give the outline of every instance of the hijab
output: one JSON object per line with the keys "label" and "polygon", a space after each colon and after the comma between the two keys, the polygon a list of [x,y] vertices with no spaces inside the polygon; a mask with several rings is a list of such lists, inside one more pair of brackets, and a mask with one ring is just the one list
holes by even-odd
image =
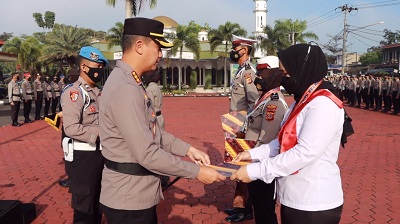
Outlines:
{"label": "hijab", "polygon": [[[278,56],[282,64],[290,76],[290,78],[285,77],[282,79],[289,79],[295,85],[290,93],[294,95],[295,100],[298,101],[310,85],[321,80],[326,76],[328,71],[326,58],[320,47],[318,46],[307,44],[297,44],[279,52],[278,51]],[[334,90],[333,86],[328,83],[329,82],[324,82],[319,88]],[[285,88],[284,82],[281,83]]]}

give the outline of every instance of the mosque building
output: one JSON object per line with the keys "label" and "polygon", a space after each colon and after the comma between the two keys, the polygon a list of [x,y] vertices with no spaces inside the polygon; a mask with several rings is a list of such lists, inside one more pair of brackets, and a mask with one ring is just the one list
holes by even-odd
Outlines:
{"label": "mosque building", "polygon": [[[196,61],[193,53],[189,50],[183,47],[182,62],[179,58],[179,53],[172,55],[167,54],[168,50],[163,50],[163,57],[159,64],[159,70],[163,77],[159,84],[165,88],[172,86],[178,86],[179,74],[179,67],[182,66],[182,70],[181,85],[183,89],[189,89],[194,92],[199,92],[220,93],[224,92],[224,56],[225,46],[223,45],[217,47],[214,52],[210,52],[210,44],[208,40],[208,31],[202,30],[198,33],[198,37],[200,44],[200,58]],[[266,24],[267,4],[267,0],[253,0],[255,4],[253,13],[255,14],[255,30],[252,35],[259,40],[266,37],[263,31]],[[99,48],[110,61],[111,67],[115,66],[115,60],[122,58],[122,53],[119,46],[114,47],[109,50],[104,44],[96,43],[92,46]],[[175,33],[179,23],[167,16],[159,16],[152,18],[164,23],[164,34]],[[235,65],[228,60],[227,68],[229,76],[227,86],[228,88],[231,78],[235,72]],[[254,58],[259,58],[267,53],[255,46]]]}

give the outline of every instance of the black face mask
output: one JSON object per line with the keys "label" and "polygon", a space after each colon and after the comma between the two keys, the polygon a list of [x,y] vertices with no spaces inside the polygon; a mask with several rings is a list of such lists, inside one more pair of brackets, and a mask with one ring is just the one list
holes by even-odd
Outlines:
{"label": "black face mask", "polygon": [[267,92],[268,91],[276,88],[280,86],[281,84],[283,73],[281,72],[277,69],[273,68],[274,69],[270,69],[262,71],[259,73],[258,73],[260,77],[257,77],[254,81],[254,82],[256,86],[259,91]]}
{"label": "black face mask", "polygon": [[239,52],[244,48],[240,48],[242,49],[236,51],[232,50],[230,53],[230,59],[234,62],[238,62],[241,56],[242,58],[243,54],[240,55]]}
{"label": "black face mask", "polygon": [[90,70],[87,72],[83,72],[95,83],[97,83],[101,81],[105,73],[104,68],[99,68],[91,67],[84,65]]}
{"label": "black face mask", "polygon": [[30,76],[27,80],[27,81],[31,81],[31,77]]}
{"label": "black face mask", "polygon": [[284,76],[282,79],[281,84],[287,92],[287,93],[291,95],[294,94],[298,94],[299,89],[300,91],[300,86],[294,77],[288,77]]}
{"label": "black face mask", "polygon": [[17,81],[21,79],[20,78],[19,76],[16,76],[16,79]]}

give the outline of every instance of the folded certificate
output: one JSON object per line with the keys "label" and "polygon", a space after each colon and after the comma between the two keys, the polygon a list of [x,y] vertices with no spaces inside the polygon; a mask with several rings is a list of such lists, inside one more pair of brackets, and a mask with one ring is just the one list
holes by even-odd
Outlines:
{"label": "folded certificate", "polygon": [[225,140],[225,155],[224,162],[229,162],[233,160],[238,154],[244,151],[254,148],[257,143],[257,141],[244,139],[232,138],[226,137]]}
{"label": "folded certificate", "polygon": [[222,127],[226,138],[227,137],[237,137],[235,133],[240,131],[246,117],[246,112],[244,111],[234,111],[236,112],[232,112],[222,115],[221,114],[221,119]]}
{"label": "folded certificate", "polygon": [[214,165],[210,165],[208,166],[214,169],[218,172],[227,177],[231,176],[234,173],[241,167],[239,164],[229,163],[225,163],[225,162],[220,164]]}
{"label": "folded certificate", "polygon": [[45,117],[45,121],[52,127],[56,129],[58,131],[60,130],[61,126],[61,119],[58,115],[57,113],[56,115],[48,116],[50,117]]}

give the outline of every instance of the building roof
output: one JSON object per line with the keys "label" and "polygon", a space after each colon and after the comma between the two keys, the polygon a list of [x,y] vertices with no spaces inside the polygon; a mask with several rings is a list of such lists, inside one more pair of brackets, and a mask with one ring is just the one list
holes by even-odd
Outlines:
{"label": "building roof", "polygon": [[169,17],[165,16],[156,16],[158,17],[154,17],[153,19],[161,22],[164,24],[164,28],[177,28],[179,24],[173,19]]}
{"label": "building roof", "polygon": [[13,54],[6,53],[4,52],[0,52],[0,62],[13,62],[17,61],[17,55]]}
{"label": "building roof", "polygon": [[400,47],[400,43],[395,43],[397,44],[391,44],[382,46],[382,49],[385,49],[396,48]]}

